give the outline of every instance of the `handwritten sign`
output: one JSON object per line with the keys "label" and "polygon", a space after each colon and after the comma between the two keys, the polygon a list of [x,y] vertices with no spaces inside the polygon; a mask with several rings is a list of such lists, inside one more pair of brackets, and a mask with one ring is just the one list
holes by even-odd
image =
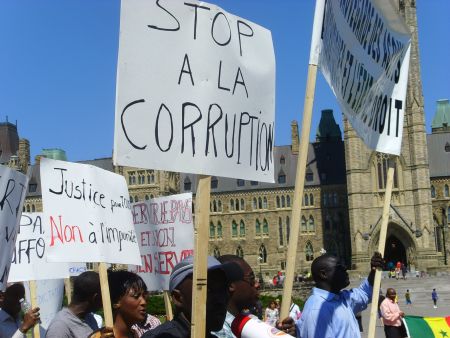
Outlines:
{"label": "handwritten sign", "polygon": [[0,290],[6,289],[6,285],[10,269],[11,259],[13,255],[19,223],[28,184],[28,177],[16,171],[4,166],[0,166]]}
{"label": "handwritten sign", "polygon": [[48,245],[45,240],[45,229],[49,229],[49,226],[43,224],[43,213],[23,213],[20,220],[20,225],[16,241],[15,249],[13,254],[11,267],[8,282],[12,282],[47,279],[65,278],[69,277],[69,264],[65,263],[55,263],[47,262],[46,256]]}
{"label": "handwritten sign", "polygon": [[192,194],[186,193],[176,195],[152,199],[148,201],[132,204],[133,221],[135,225],[141,254],[142,264],[140,267],[136,267],[130,266],[130,270],[139,274],[145,281],[149,290],[169,290],[169,278],[173,268],[178,262],[189,256],[193,255],[194,242],[193,237],[192,198]]}
{"label": "handwritten sign", "polygon": [[70,276],[77,276],[86,271],[88,271],[87,267],[85,263],[71,263],[69,267],[69,272]]}
{"label": "handwritten sign", "polygon": [[157,1],[125,0],[121,3],[121,15],[117,82],[114,147],[114,163],[128,166],[222,176],[270,182],[274,182],[273,163],[275,84],[275,58],[270,31],[256,24],[228,13],[215,5],[196,1]]}
{"label": "handwritten sign", "polygon": [[[50,280],[40,280],[36,282],[37,303],[40,309],[40,331],[41,337],[45,337],[45,333],[50,323],[55,316],[57,312],[61,310],[64,292],[64,279],[52,279]],[[30,290],[29,289],[28,283],[25,283],[26,295],[27,301],[31,304]]]}
{"label": "handwritten sign", "polygon": [[101,262],[125,264],[140,264],[140,257],[136,234],[134,229],[128,191],[124,177],[96,167],[89,165],[46,159],[41,159],[41,173],[43,204],[45,223],[50,227],[44,231],[47,235],[48,251],[47,260],[57,262]]}
{"label": "handwritten sign", "polygon": [[400,155],[402,136],[410,52],[410,33],[398,11],[390,1],[378,0],[356,2],[350,1],[326,1],[323,13],[316,12],[320,20],[323,18],[323,25],[314,29],[322,34],[313,34],[313,40],[310,59],[310,64],[318,64],[323,74],[337,98],[341,108],[353,127],[369,148],[382,152],[396,155]]}

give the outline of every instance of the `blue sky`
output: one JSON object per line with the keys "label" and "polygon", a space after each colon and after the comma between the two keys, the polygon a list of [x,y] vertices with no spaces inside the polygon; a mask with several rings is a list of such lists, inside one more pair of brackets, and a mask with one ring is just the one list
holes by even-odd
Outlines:
{"label": "blue sky", "polygon": [[[30,140],[32,160],[44,148],[60,148],[65,150],[70,161],[84,160],[112,156],[114,119],[115,87],[120,11],[120,0],[0,0],[0,121],[18,122],[19,136]],[[272,31],[277,64],[276,103],[276,145],[290,144],[290,122],[295,119],[301,121],[305,89],[314,6],[314,0],[218,0],[213,2],[229,12],[264,26]],[[427,129],[429,131],[437,100],[450,97],[450,0],[417,0],[421,65]],[[341,115],[336,100],[320,74],[317,83],[311,136],[314,137],[321,109],[332,108],[337,120],[341,124]]]}

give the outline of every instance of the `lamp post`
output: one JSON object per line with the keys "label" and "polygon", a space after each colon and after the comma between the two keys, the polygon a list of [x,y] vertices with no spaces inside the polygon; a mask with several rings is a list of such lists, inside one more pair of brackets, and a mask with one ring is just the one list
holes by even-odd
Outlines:
{"label": "lamp post", "polygon": [[264,282],[262,274],[262,270],[261,266],[263,259],[261,256],[258,256],[259,270],[259,277],[262,288],[264,291]]}

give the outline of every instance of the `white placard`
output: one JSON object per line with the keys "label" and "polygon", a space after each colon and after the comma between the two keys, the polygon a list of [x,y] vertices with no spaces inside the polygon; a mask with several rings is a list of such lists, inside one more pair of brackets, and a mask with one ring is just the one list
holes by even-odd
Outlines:
{"label": "white placard", "polygon": [[[45,333],[50,323],[55,316],[57,312],[61,310],[64,293],[64,279],[52,279],[50,280],[42,280],[36,281],[37,305],[40,309],[40,331],[41,337],[45,337]],[[29,304],[31,304],[31,300],[29,287],[28,282],[24,284],[26,291],[26,298]]]}
{"label": "white placard", "polygon": [[128,266],[130,270],[140,275],[146,283],[149,290],[169,290],[169,278],[173,268],[178,262],[189,256],[193,255],[194,241],[194,228],[192,216],[192,193],[181,194],[157,198],[142,202],[132,204],[133,219],[136,229],[143,264],[139,267]]}
{"label": "white placard", "polygon": [[45,229],[49,229],[48,224],[44,225],[43,213],[22,213],[19,230],[17,236],[8,282],[12,282],[36,280],[64,278],[69,278],[69,263],[57,263],[47,262],[46,257],[48,245],[45,239]]}
{"label": "white placard", "polygon": [[140,254],[131,214],[128,190],[124,177],[94,166],[54,160],[43,158],[40,165],[41,175],[43,204],[45,224],[50,226],[46,229],[48,248],[47,260],[58,262],[101,262],[125,264],[140,264]]}
{"label": "white placard", "polygon": [[274,182],[273,161],[275,93],[275,58],[270,31],[256,24],[228,13],[214,5],[203,2],[175,0],[164,1],[122,0],[121,13],[116,102],[114,148],[114,164],[145,168],[230,177],[268,182]]}
{"label": "white placard", "polygon": [[0,291],[6,289],[6,285],[8,278],[15,243],[24,201],[28,184],[28,177],[16,171],[4,166],[0,166]]}
{"label": "white placard", "polygon": [[[368,147],[377,151],[396,155],[400,155],[402,136],[409,65],[411,36],[397,9],[390,0],[370,0],[368,1],[327,1],[324,7],[323,13],[315,13],[315,27],[320,26],[321,35],[313,33],[313,40],[311,49],[310,64],[317,64],[317,58],[321,70],[337,98],[341,108],[358,134]],[[318,1],[318,5],[323,5],[323,1]],[[320,31],[314,28],[314,32]]]}

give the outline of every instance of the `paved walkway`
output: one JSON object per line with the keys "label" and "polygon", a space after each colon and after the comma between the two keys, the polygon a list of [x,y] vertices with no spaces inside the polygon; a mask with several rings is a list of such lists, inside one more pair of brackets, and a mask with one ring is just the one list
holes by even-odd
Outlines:
{"label": "paved walkway", "polygon": [[[406,280],[383,279],[381,285],[384,294],[387,288],[392,287],[396,289],[399,299],[399,306],[407,315],[430,316],[450,316],[450,276],[444,276],[440,277],[435,277],[419,278],[413,277]],[[362,335],[363,338],[367,338],[367,330],[369,325],[370,307],[362,313],[364,333]],[[431,298],[431,292],[433,288],[436,288],[439,297],[437,310],[433,308],[433,304]],[[383,329],[378,319],[375,338],[385,338]],[[406,289],[410,290],[413,305],[406,305],[404,296]],[[359,283],[355,281],[350,286],[355,286]]]}

